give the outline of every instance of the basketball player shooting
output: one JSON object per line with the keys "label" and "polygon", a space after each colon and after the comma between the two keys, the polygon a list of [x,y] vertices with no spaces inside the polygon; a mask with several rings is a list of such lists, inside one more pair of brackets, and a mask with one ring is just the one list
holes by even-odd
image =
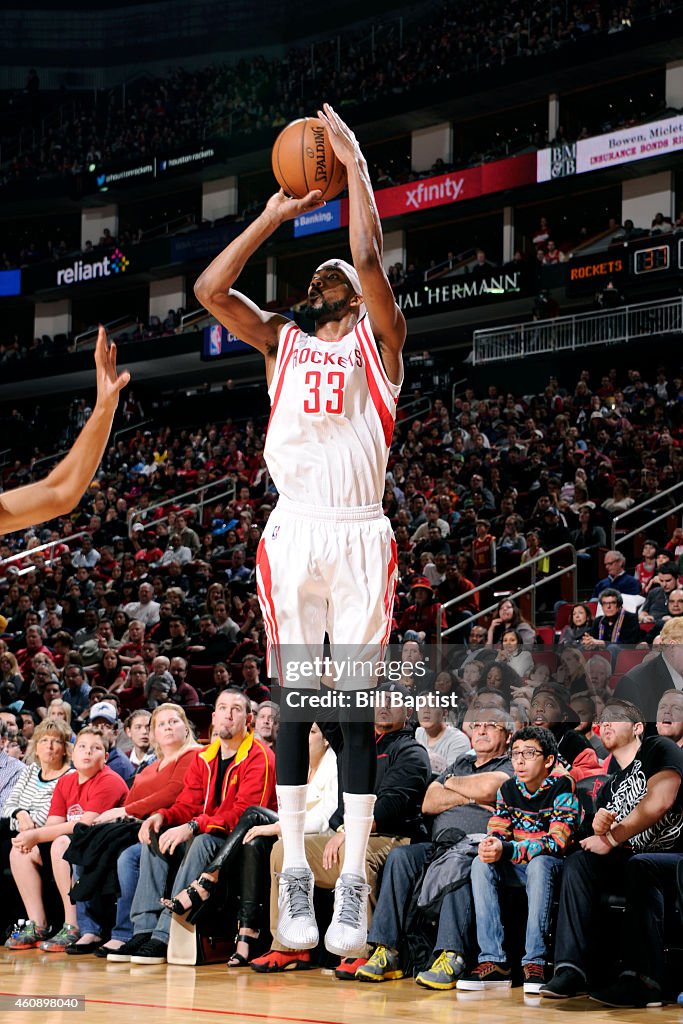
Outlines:
{"label": "basketball player shooting", "polygon": [[68,513],[75,507],[90,483],[100,463],[110,432],[120,393],[130,380],[130,372],[117,373],[115,344],[108,345],[104,327],[100,326],[95,351],[97,398],[92,414],[66,456],[44,479],[0,495],[0,534],[18,531]]}
{"label": "basketball player shooting", "polygon": [[[383,235],[366,162],[354,134],[327,103],[320,114],[336,157],[346,168],[349,198],[349,235],[353,266],[341,259],[327,260],[314,271],[308,289],[309,314],[316,324],[314,335],[306,335],[288,318],[262,310],[232,286],[257,248],[284,222],[322,206],[319,190],[295,200],[281,191],[270,198],[262,214],[214,260],[196,283],[195,296],[231,332],[263,353],[271,411],[264,456],[280,496],[257,554],[257,587],[273,661],[283,686],[292,683],[289,658],[283,671],[283,652],[306,650],[309,657],[321,656],[326,631],[332,653],[361,652],[378,660],[388,642],[397,572],[396,551],[390,523],[381,510],[385,474],[403,371],[401,355],[407,328],[383,268]],[[333,919],[324,939],[328,950],[343,957],[358,953],[366,943],[367,918],[366,849],[373,822],[376,757],[373,721],[355,721],[342,713],[344,814],[343,861],[336,887]],[[313,908],[313,876],[306,859],[303,830],[306,809],[309,721],[294,721],[284,707],[277,747],[277,792],[284,856],[280,879],[277,941],[288,950],[316,947],[318,934]],[[336,688],[359,689],[358,680],[345,679]],[[334,858],[343,839],[335,836]]]}

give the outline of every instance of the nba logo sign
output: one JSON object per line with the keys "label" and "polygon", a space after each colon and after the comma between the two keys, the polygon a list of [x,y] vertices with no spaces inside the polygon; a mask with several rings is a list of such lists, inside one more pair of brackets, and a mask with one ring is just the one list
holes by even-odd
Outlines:
{"label": "nba logo sign", "polygon": [[277,539],[277,537],[279,533],[280,527],[279,525],[275,525],[272,532],[272,539]]}
{"label": "nba logo sign", "polygon": [[222,327],[218,324],[210,326],[209,347],[209,354],[212,356],[217,356],[221,354],[222,350]]}

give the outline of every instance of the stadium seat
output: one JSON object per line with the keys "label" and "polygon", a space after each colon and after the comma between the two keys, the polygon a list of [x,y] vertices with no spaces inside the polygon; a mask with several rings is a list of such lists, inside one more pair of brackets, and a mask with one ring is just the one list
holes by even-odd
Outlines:
{"label": "stadium seat", "polygon": [[575,605],[570,603],[566,603],[559,606],[556,616],[554,629],[556,633],[560,633],[571,620],[571,613]]}
{"label": "stadium seat", "polygon": [[553,627],[545,626],[543,627],[536,627],[536,634],[543,646],[551,646],[554,641],[554,631]]}
{"label": "stadium seat", "polygon": [[633,668],[641,664],[644,657],[650,652],[645,649],[624,649],[619,651],[615,665],[614,674],[617,679],[628,672]]}

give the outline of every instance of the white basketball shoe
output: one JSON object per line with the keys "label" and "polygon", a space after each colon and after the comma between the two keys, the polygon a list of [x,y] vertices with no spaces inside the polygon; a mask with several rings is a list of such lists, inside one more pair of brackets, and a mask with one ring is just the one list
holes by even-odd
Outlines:
{"label": "white basketball shoe", "polygon": [[344,957],[362,954],[367,941],[367,904],[370,888],[362,876],[354,874],[342,874],[336,882],[333,917],[325,937],[325,945],[328,952]]}
{"label": "white basketball shoe", "polygon": [[314,877],[309,868],[292,868],[278,874],[279,891],[278,904],[279,909],[278,922],[275,937],[285,948],[296,950],[314,948],[318,943],[319,938],[313,903]]}

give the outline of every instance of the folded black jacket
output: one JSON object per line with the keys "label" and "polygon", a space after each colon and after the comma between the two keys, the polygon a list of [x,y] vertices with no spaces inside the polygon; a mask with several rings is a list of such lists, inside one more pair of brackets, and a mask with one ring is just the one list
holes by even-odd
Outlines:
{"label": "folded black jacket", "polygon": [[96,897],[118,897],[117,859],[123,851],[137,842],[141,822],[136,819],[125,818],[117,821],[96,825],[76,824],[69,847],[63,858],[79,867],[79,879],[75,881],[70,892],[70,899],[73,904],[92,900]]}

